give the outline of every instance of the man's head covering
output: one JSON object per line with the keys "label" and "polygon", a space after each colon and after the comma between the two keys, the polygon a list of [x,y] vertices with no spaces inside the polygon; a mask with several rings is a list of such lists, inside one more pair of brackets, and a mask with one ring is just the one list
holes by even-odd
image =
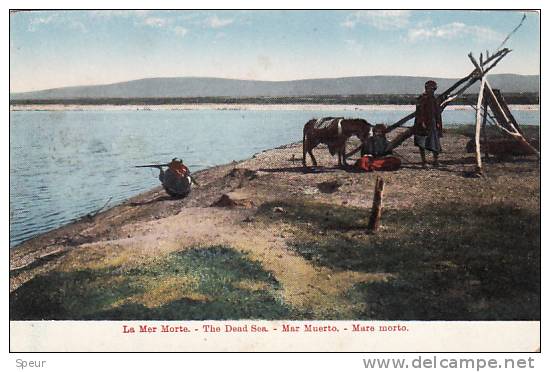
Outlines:
{"label": "man's head covering", "polygon": [[373,129],[373,132],[376,136],[376,134],[380,134],[381,135],[386,134],[387,130],[387,127],[383,124],[376,124]]}
{"label": "man's head covering", "polygon": [[425,82],[425,88],[428,89],[426,88],[431,88],[435,90],[437,89],[437,84],[436,82],[432,80],[429,80]]}
{"label": "man's head covering", "polygon": [[184,165],[182,160],[177,158],[173,158],[171,162],[169,163],[168,167],[173,171],[179,176],[182,177],[186,176],[189,172],[188,168]]}

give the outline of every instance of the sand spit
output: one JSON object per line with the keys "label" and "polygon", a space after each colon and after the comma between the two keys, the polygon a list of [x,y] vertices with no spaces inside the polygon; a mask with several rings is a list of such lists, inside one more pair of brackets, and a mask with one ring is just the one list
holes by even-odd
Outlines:
{"label": "sand spit", "polygon": [[[414,111],[415,107],[412,105],[337,105],[315,104],[180,104],[158,105],[72,105],[54,104],[40,105],[35,104],[31,105],[10,105],[10,111],[145,111],[168,110],[239,110],[262,111],[329,111],[389,111],[393,110]],[[539,105],[508,105],[513,110],[529,110],[527,111],[539,110]],[[453,105],[447,107],[446,110],[471,110],[472,108],[467,105]]]}

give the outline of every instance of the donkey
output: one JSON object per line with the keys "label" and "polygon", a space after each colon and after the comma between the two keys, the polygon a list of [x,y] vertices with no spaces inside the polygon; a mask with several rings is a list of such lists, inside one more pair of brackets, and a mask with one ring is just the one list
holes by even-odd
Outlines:
{"label": "donkey", "polygon": [[349,119],[329,117],[320,119],[311,119],[304,125],[303,132],[303,156],[302,163],[304,167],[307,167],[306,162],[306,153],[309,153],[313,163],[313,166],[317,166],[317,162],[312,152],[313,149],[321,143],[327,144],[331,155],[338,154],[338,166],[348,165],[346,161],[345,150],[346,143],[349,138],[354,135],[360,139],[362,144],[365,143],[371,131],[372,125],[363,119]]}

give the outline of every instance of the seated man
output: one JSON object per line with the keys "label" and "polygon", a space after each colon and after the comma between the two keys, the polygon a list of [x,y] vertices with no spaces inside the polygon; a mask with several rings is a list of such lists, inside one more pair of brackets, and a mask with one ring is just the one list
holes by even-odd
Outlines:
{"label": "seated man", "polygon": [[368,138],[366,142],[361,151],[361,155],[371,155],[374,157],[379,157],[384,156],[390,153],[386,151],[388,143],[386,136],[387,129],[384,124],[376,124],[373,129],[373,135]]}

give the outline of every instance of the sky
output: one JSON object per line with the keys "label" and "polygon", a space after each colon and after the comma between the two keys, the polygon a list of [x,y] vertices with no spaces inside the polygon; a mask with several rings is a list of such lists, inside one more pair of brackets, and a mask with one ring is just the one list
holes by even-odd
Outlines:
{"label": "sky", "polygon": [[[461,78],[474,68],[466,55],[471,51],[476,56],[485,51],[493,52],[522,19],[523,11],[423,11],[419,10],[325,11],[165,11],[161,10],[123,11],[29,11],[10,13],[10,93],[79,85],[104,84],[151,77],[214,77],[273,81],[352,76],[397,75]],[[497,73],[540,74],[540,15],[531,11],[523,24],[504,46],[514,50],[493,71]]]}

